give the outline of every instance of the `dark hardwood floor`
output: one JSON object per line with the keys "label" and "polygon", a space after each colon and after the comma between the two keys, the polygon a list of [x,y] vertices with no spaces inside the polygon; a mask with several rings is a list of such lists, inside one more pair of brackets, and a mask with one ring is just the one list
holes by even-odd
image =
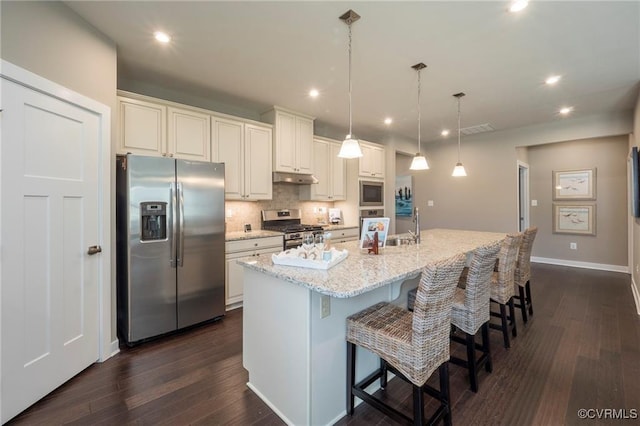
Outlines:
{"label": "dark hardwood floor", "polygon": [[[534,264],[532,283],[534,314],[525,327],[517,310],[518,333],[509,350],[504,349],[500,331],[491,331],[491,340],[494,365],[493,373],[481,372],[479,380],[480,390],[476,395],[469,390],[465,369],[450,365],[453,422],[458,425],[532,425],[633,424],[636,420],[581,420],[576,412],[581,408],[640,409],[640,320],[636,312],[630,287],[630,277],[625,274]],[[280,425],[284,423],[246,386],[247,373],[242,367],[242,311],[229,312],[223,320],[131,349],[123,349],[121,353],[101,364],[93,365],[15,418],[10,424],[133,424]],[[342,418],[337,425],[388,425],[394,423],[373,409],[362,404],[356,408],[354,416]],[[389,383],[385,397],[411,414],[411,391],[408,385],[396,379]],[[463,350],[455,345],[453,350],[461,355]],[[429,402],[428,411],[435,406]]]}

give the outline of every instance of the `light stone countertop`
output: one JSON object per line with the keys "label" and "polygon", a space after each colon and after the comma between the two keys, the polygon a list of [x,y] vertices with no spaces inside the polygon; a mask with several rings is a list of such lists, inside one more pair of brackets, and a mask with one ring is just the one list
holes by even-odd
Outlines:
{"label": "light stone countertop", "polygon": [[227,232],[225,235],[225,242],[259,238],[264,238],[278,236],[283,236],[282,232],[271,231],[265,230],[254,230],[247,232],[240,231],[232,232]]}
{"label": "light stone countertop", "polygon": [[431,263],[448,258],[460,253],[469,253],[477,247],[502,241],[507,233],[498,233],[443,229],[421,230],[421,244],[415,245],[388,246],[381,250],[379,255],[368,254],[359,248],[359,241],[355,241],[333,245],[338,249],[347,249],[350,253],[345,260],[328,270],[324,270],[278,265],[274,265],[269,256],[241,260],[237,261],[241,265],[310,289],[319,293],[338,298],[352,297],[398,281],[402,281],[417,276],[425,266]]}

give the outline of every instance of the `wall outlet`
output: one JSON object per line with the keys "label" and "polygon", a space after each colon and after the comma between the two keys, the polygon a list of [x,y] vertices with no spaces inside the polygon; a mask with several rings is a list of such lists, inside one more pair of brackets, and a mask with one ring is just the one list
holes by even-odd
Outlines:
{"label": "wall outlet", "polygon": [[434,201],[432,200],[428,200],[427,202],[427,206],[432,207],[434,206]]}
{"label": "wall outlet", "polygon": [[538,205],[538,201],[536,200],[531,200],[531,206],[536,206]]}
{"label": "wall outlet", "polygon": [[636,269],[636,273],[640,273],[640,264],[636,264],[635,269]]}
{"label": "wall outlet", "polygon": [[233,209],[226,209],[226,217],[228,218],[232,218],[234,214],[234,213]]}
{"label": "wall outlet", "polygon": [[321,312],[320,318],[324,318],[328,317],[331,313],[331,307],[330,296],[326,295],[321,295],[321,304],[320,308]]}
{"label": "wall outlet", "polygon": [[577,250],[577,243],[573,242],[571,242],[570,245],[570,249],[575,250]]}

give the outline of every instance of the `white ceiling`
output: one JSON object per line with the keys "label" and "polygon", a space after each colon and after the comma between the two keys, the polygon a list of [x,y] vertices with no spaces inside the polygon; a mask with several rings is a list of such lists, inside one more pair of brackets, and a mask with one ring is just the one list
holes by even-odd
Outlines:
{"label": "white ceiling", "polygon": [[[351,8],[363,18],[353,24],[353,135],[375,141],[394,134],[415,140],[417,133],[417,74],[410,66],[422,61],[429,67],[422,71],[422,141],[439,140],[441,128],[456,129],[456,101],[452,94],[462,91],[468,95],[462,100],[462,128],[487,123],[498,130],[563,119],[556,113],[561,106],[575,106],[574,117],[627,110],[634,107],[640,82],[640,3],[636,1],[534,1],[520,14],[508,13],[508,1],[442,2],[426,1],[276,2],[258,1],[206,2],[67,2],[68,6],[117,43],[119,79],[149,81],[170,88],[262,112],[275,104],[317,117],[317,125],[329,126],[346,135],[348,128],[348,28],[338,17]],[[160,45],[152,37],[153,32],[160,29],[172,35],[172,45]],[[544,86],[544,79],[551,74],[562,74],[562,80],[555,87]],[[313,100],[307,94],[313,86],[322,94]],[[387,115],[395,120],[390,127],[382,123]]]}

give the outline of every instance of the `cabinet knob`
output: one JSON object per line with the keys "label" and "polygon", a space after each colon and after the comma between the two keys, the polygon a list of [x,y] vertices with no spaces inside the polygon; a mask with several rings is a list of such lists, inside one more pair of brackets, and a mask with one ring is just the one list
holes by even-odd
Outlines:
{"label": "cabinet knob", "polygon": [[254,243],[254,247],[255,245],[257,248],[258,244],[259,243]]}

